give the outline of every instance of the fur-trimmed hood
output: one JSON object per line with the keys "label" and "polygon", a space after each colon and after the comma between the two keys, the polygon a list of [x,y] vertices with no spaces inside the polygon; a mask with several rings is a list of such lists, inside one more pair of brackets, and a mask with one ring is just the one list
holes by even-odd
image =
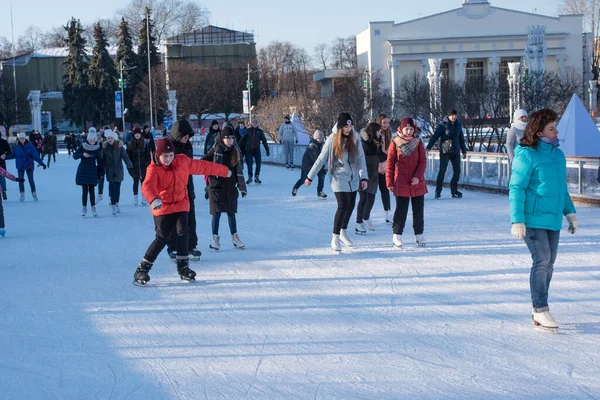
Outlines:
{"label": "fur-trimmed hood", "polygon": [[[108,141],[105,140],[102,144],[102,147],[105,148],[109,147],[110,146],[108,142]],[[118,143],[118,147],[121,148],[123,147],[123,142],[117,139],[115,142]]]}

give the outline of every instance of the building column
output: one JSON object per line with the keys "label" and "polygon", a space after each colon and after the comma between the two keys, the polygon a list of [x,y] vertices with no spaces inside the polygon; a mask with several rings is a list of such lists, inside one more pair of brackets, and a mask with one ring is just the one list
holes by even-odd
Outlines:
{"label": "building column", "polygon": [[458,82],[464,82],[466,78],[466,70],[467,58],[465,57],[460,57],[454,60],[455,68],[455,81]]}
{"label": "building column", "polygon": [[168,108],[172,113],[174,120],[177,120],[178,116],[177,111],[177,106],[178,102],[176,96],[176,90],[169,90],[168,93],[169,99],[168,97],[167,105],[168,103]]}
{"label": "building column", "polygon": [[530,73],[543,73],[545,70],[545,60],[547,53],[547,46],[545,42],[546,25],[528,26],[528,39],[525,51],[525,56],[527,59],[527,67]]}
{"label": "building column", "polygon": [[559,68],[559,76],[562,78],[566,77],[565,76],[565,62],[567,57],[566,54],[562,53],[555,56],[556,61],[558,62]]}
{"label": "building column", "polygon": [[496,75],[496,77],[499,73],[499,71],[500,57],[496,56],[494,56],[488,58],[488,68],[487,73],[488,71],[488,76],[492,76]]}
{"label": "building column", "polygon": [[430,108],[432,112],[432,122],[436,114],[434,112],[441,110],[441,86],[442,74],[440,69],[442,58],[428,58],[429,69],[428,78],[430,90]]}
{"label": "building column", "polygon": [[512,63],[508,63],[509,73],[507,78],[509,85],[509,105],[510,117],[511,123],[513,117],[514,111],[520,107],[520,79],[521,63],[517,62]]}
{"label": "building column", "polygon": [[31,119],[32,123],[32,129],[35,130],[42,131],[42,127],[41,110],[43,102],[41,100],[41,90],[32,90],[27,98],[29,101],[30,109],[32,117]]}

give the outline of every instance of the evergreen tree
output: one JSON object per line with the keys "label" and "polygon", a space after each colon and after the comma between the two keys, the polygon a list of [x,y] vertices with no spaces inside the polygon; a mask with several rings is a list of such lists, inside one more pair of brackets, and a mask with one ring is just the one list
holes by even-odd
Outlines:
{"label": "evergreen tree", "polygon": [[139,67],[135,69],[129,69],[138,66],[137,56],[133,49],[133,42],[129,26],[124,17],[123,17],[120,24],[118,45],[115,65],[120,78],[120,69],[123,65],[123,77],[125,81],[124,95],[124,104],[123,108],[127,107],[130,111],[129,115],[135,122],[139,115],[133,107],[133,102],[137,86],[140,81],[140,76]]}
{"label": "evergreen tree", "polygon": [[63,112],[66,118],[75,123],[75,124],[82,128],[91,115],[90,111],[89,86],[88,76],[89,62],[85,50],[86,42],[82,35],[83,31],[80,21],[72,18],[64,28],[67,33],[68,56],[64,63],[63,88],[63,99],[64,101]]}
{"label": "evergreen tree", "polygon": [[[148,38],[150,45],[150,63],[151,67],[156,66],[160,61],[158,50],[156,43],[155,28],[153,20],[149,17],[147,25],[146,20],[145,17],[139,32],[139,43],[138,50],[139,68],[147,73],[148,69]],[[147,26],[148,24],[150,35],[147,34]],[[146,9],[147,13],[149,14],[151,10]]]}
{"label": "evergreen tree", "polygon": [[108,51],[108,43],[101,25],[98,23],[94,25],[94,34],[95,45],[92,52],[89,69],[90,99],[92,103],[92,119],[95,124],[107,124],[113,121],[115,116],[114,97],[114,92],[116,87],[117,71]]}

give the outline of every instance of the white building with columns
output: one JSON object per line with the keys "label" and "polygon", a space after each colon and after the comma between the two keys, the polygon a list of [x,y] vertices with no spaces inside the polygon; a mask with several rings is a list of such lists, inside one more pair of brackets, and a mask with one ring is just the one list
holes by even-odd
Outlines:
{"label": "white building with columns", "polygon": [[518,62],[530,69],[553,71],[563,74],[571,68],[581,76],[583,89],[590,78],[591,50],[592,43],[591,34],[583,34],[583,15],[563,15],[555,17],[506,9],[492,6],[487,0],[464,0],[460,8],[401,23],[390,21],[369,22],[368,28],[356,36],[357,46],[358,66],[368,71],[371,77],[378,70],[393,95],[396,86],[402,77],[416,71],[426,78],[430,72],[430,59],[440,59],[439,70],[435,72],[451,79],[460,80],[481,77],[497,72],[502,80],[509,76],[508,63]]}

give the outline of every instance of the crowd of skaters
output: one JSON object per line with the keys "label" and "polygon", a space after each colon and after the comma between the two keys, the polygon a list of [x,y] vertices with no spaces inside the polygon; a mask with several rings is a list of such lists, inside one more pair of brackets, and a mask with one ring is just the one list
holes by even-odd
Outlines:
{"label": "crowd of skaters", "polygon": [[[113,215],[119,214],[120,188],[125,168],[133,179],[134,205],[138,204],[139,187],[142,183],[142,205],[149,203],[154,220],[156,236],[135,272],[134,283],[142,285],[149,281],[149,272],[158,254],[167,246],[170,257],[176,260],[178,272],[182,279],[194,280],[195,273],[189,266],[189,260],[199,260],[201,253],[197,248],[194,189],[192,175],[205,175],[205,196],[209,201],[213,235],[210,247],[217,252],[221,247],[219,234],[220,216],[226,212],[233,245],[237,248],[246,248],[237,231],[238,197],[247,195],[246,183],[260,183],[261,145],[269,157],[269,146],[256,118],[247,125],[241,121],[235,129],[229,124],[220,128],[218,121],[212,121],[205,143],[205,154],[202,160],[194,160],[190,138],[195,134],[187,120],[183,119],[174,124],[168,136],[156,141],[147,127],[134,129],[123,138],[117,130],[91,128],[80,136],[69,134],[65,139],[68,151],[79,163],[75,182],[82,187],[82,216],[87,216],[88,197],[93,215],[97,217],[95,187],[99,185],[98,200],[102,199],[104,181],[108,181],[110,204]],[[356,208],[355,234],[376,230],[370,216],[379,190],[386,222],[392,225],[392,245],[403,248],[403,235],[409,207],[412,206],[414,237],[418,246],[425,246],[424,224],[426,153],[436,145],[440,153],[440,166],[434,199],[440,198],[447,164],[454,166],[449,192],[454,199],[463,197],[458,188],[461,161],[467,154],[463,130],[456,110],[450,110],[437,128],[426,147],[420,136],[418,127],[411,117],[402,118],[396,132],[392,133],[390,118],[383,113],[358,132],[349,113],[341,113],[329,137],[319,130],[314,133],[302,159],[301,175],[291,191],[295,197],[303,183],[308,186],[318,177],[317,196],[324,199],[328,196],[323,192],[325,175],[329,174],[337,205],[333,223],[331,249],[336,252],[354,244],[347,231],[351,216]],[[530,115],[524,110],[517,110],[507,140],[511,167],[510,202],[512,234],[526,243],[533,260],[530,281],[533,308],[532,317],[535,324],[553,328],[558,326],[549,312],[547,297],[559,241],[562,216],[566,216],[571,234],[578,228],[574,207],[566,187],[566,159],[558,147],[557,114],[549,110],[541,110]],[[0,166],[0,191],[6,201],[6,178],[19,181],[22,201],[26,173],[33,196],[37,201],[33,176],[33,161],[46,168],[57,151],[56,138],[51,132],[44,137],[33,131],[29,138],[24,134],[18,134],[18,144],[12,150],[0,140],[0,163],[15,157],[18,178],[7,172],[5,164]],[[294,169],[294,146],[298,143],[297,130],[286,115],[279,129],[279,142],[285,146],[286,168]],[[5,234],[3,213],[0,199],[0,236]],[[390,194],[395,198],[395,209],[392,214]],[[243,175],[244,160],[247,166],[248,180]]]}

